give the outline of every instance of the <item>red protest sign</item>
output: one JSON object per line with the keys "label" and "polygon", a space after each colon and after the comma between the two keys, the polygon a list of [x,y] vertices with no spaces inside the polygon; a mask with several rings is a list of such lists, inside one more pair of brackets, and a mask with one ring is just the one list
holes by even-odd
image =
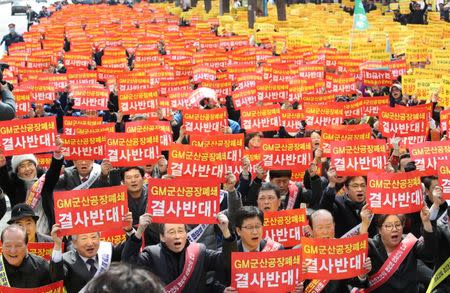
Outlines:
{"label": "red protest sign", "polygon": [[233,103],[234,107],[238,110],[243,107],[248,106],[255,105],[258,100],[257,91],[255,86],[251,87],[248,87],[238,88],[232,92]]}
{"label": "red protest sign", "polygon": [[281,125],[284,126],[286,131],[291,132],[299,132],[299,130],[303,127],[302,122],[305,118],[304,117],[304,112],[301,110],[296,109],[298,110],[281,110]]}
{"label": "red protest sign", "polygon": [[148,179],[148,202],[147,211],[153,215],[153,222],[158,223],[174,223],[197,224],[213,224],[217,223],[215,216],[220,210],[220,184],[219,180],[183,178],[176,178],[171,180],[159,179]]}
{"label": "red protest sign", "polygon": [[168,174],[178,177],[183,176],[198,178],[217,178],[222,179],[225,174],[227,159],[227,153],[225,149],[216,147],[207,149],[205,148],[179,144],[176,144],[171,146],[169,151]]}
{"label": "red protest sign", "polygon": [[263,159],[263,166],[269,170],[306,170],[312,160],[312,147],[310,138],[290,138],[286,139],[274,138],[263,138],[261,141],[261,152]]}
{"label": "red protest sign", "polygon": [[256,85],[257,97],[259,101],[270,102],[281,102],[289,99],[289,82],[284,81],[272,82],[263,81],[261,82],[257,82]]}
{"label": "red protest sign", "polygon": [[126,241],[126,234],[122,228],[118,229],[117,228],[114,230],[109,230],[101,232],[100,239],[102,241],[104,241],[112,243],[114,245],[118,245],[125,241]]}
{"label": "red protest sign", "polygon": [[105,147],[106,147],[106,155],[113,166],[118,166],[123,167],[140,165],[147,165],[155,163],[158,159],[160,155],[159,142],[160,133],[157,131],[146,133],[114,133],[107,135]]}
{"label": "red protest sign", "polygon": [[119,108],[123,113],[128,114],[142,114],[151,112],[155,111],[158,107],[158,92],[156,88],[152,88],[154,89],[137,90],[123,91],[119,91]]}
{"label": "red protest sign", "polygon": [[21,90],[15,90],[14,93],[14,97],[16,104],[16,116],[21,116],[28,115],[31,108],[31,94],[29,91]]}
{"label": "red protest sign", "polygon": [[86,190],[74,190],[54,193],[55,222],[60,224],[62,229],[62,235],[72,235],[113,230],[123,226],[123,218],[128,211],[127,190],[125,185],[111,187],[90,189]]}
{"label": "red protest sign", "polygon": [[328,157],[331,153],[331,142],[336,141],[346,141],[363,140],[367,140],[371,139],[371,127],[367,124],[360,124],[356,125],[332,125],[328,127],[324,127],[321,133],[320,146],[323,151],[323,155]]}
{"label": "red protest sign", "polygon": [[346,279],[365,274],[364,263],[368,253],[368,234],[362,234],[351,238],[331,239],[308,238],[304,237],[301,239],[302,249],[302,259],[307,267],[307,272],[304,276],[305,279],[336,280]]}
{"label": "red protest sign", "polygon": [[97,80],[97,73],[96,71],[84,70],[68,70],[67,73],[67,78],[70,85],[76,84],[81,85],[98,85]]}
{"label": "red protest sign", "polygon": [[417,172],[387,173],[375,172],[368,173],[366,196],[367,203],[372,212],[376,214],[402,214],[418,212],[423,208],[423,195],[420,174]]}
{"label": "red protest sign", "polygon": [[73,160],[97,160],[105,158],[105,147],[106,137],[104,133],[98,133],[100,134],[80,135],[60,135],[63,142],[63,154],[66,159]]}
{"label": "red protest sign", "polygon": [[[42,257],[48,261],[50,261],[53,249],[54,243],[52,242],[29,242],[27,245],[28,248],[28,252]],[[62,243],[62,251],[64,251],[64,243]]]}
{"label": "red protest sign", "polygon": [[450,124],[450,109],[448,109],[440,112],[440,119],[441,133],[443,133],[445,131],[449,132],[448,131]]}
{"label": "red protest sign", "polygon": [[274,212],[264,212],[264,235],[283,245],[285,247],[292,247],[300,244],[300,240],[303,235],[302,228],[308,224],[306,213],[306,209],[292,209],[290,210],[282,210]]}
{"label": "red protest sign", "polygon": [[340,141],[331,142],[331,165],[335,166],[339,176],[365,176],[369,171],[383,171],[387,161],[387,149],[385,141],[380,139],[371,140]]}
{"label": "red protest sign", "polygon": [[363,84],[366,86],[391,86],[392,84],[393,79],[392,74],[390,70],[374,69],[364,69],[363,71],[362,69],[363,80]]}
{"label": "red protest sign", "polygon": [[369,116],[379,116],[380,110],[381,107],[390,105],[389,104],[389,96],[376,96],[372,97],[363,97],[359,98],[361,99],[363,103],[362,110],[362,114],[365,114]]}
{"label": "red protest sign", "polygon": [[52,151],[56,149],[55,143],[56,135],[56,117],[52,116],[53,117],[48,117],[24,119],[0,122],[0,138],[4,156],[10,156],[22,154],[39,153]]}
{"label": "red protest sign", "polygon": [[271,131],[274,130],[278,130],[281,123],[281,114],[279,105],[266,105],[268,106],[252,107],[245,107],[241,108],[241,127],[245,129],[248,132]]}
{"label": "red protest sign", "polygon": [[231,286],[235,288],[241,293],[246,293],[271,292],[275,293],[282,292],[289,292],[294,289],[296,285],[303,279],[302,274],[301,251],[297,249],[292,250],[282,250],[267,252],[232,252]]}
{"label": "red protest sign", "polygon": [[0,292],[7,293],[58,293],[62,293],[64,292],[64,288],[63,281],[59,281],[48,285],[35,288],[19,288],[0,286]]}
{"label": "red protest sign", "polygon": [[414,160],[418,171],[422,171],[424,176],[437,175],[438,171],[438,162],[448,162],[450,159],[450,141],[430,141],[432,142],[427,142],[410,145],[409,147],[411,159]]}
{"label": "red protest sign", "polygon": [[64,116],[63,118],[63,122],[64,134],[69,135],[73,135],[77,134],[77,130],[81,128],[98,126],[102,124],[102,118],[100,117],[80,117],[68,116]]}
{"label": "red protest sign", "polygon": [[185,125],[187,133],[221,133],[223,128],[228,126],[228,122],[227,113],[225,108],[218,108],[209,110],[195,109],[188,109],[183,111],[183,124]]}
{"label": "red protest sign", "polygon": [[159,142],[161,150],[168,150],[168,148],[172,143],[173,139],[172,134],[172,128],[169,121],[135,121],[131,122],[127,122],[125,125],[125,129],[126,133],[146,133],[154,131],[158,131],[160,134]]}
{"label": "red protest sign", "polygon": [[82,126],[84,127],[78,126],[72,128],[72,129],[76,135],[82,135],[101,134],[106,135],[106,134],[115,132],[115,123],[104,123],[100,125],[96,125]]}
{"label": "red protest sign", "polygon": [[438,166],[438,173],[439,183],[438,183],[442,188],[442,194],[444,199],[446,200],[450,200],[450,166],[446,163],[440,163]]}
{"label": "red protest sign", "polygon": [[308,126],[318,126],[339,125],[343,123],[344,117],[344,112],[343,107],[341,103],[328,103],[324,105],[313,104],[305,103],[304,106],[304,110],[305,120]]}
{"label": "red protest sign", "polygon": [[35,155],[35,156],[38,161],[38,166],[42,167],[40,168],[48,169],[50,166],[53,155],[54,154],[49,153],[47,154],[39,154]]}
{"label": "red protest sign", "polygon": [[100,88],[96,86],[84,86],[82,87],[77,87],[72,90],[74,102],[73,108],[83,110],[108,110],[109,91],[108,89]]}
{"label": "red protest sign", "polygon": [[380,108],[380,115],[379,119],[382,135],[386,137],[391,138],[395,136],[405,138],[403,141],[405,143],[409,142],[413,143],[417,143],[425,141],[429,130],[429,119],[430,113],[427,108],[403,107],[396,107],[394,108],[387,106]]}

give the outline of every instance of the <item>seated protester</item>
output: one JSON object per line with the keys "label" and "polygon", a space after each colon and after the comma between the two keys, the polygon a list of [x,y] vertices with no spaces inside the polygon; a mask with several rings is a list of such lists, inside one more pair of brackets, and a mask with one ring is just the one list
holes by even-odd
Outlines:
{"label": "seated protester", "polygon": [[6,227],[1,233],[2,251],[2,256],[0,260],[0,263],[4,269],[5,278],[0,278],[0,285],[4,286],[20,288],[34,288],[47,285],[51,283],[49,271],[49,265],[45,259],[28,252],[28,239],[26,230],[22,227],[15,224]]}
{"label": "seated protester", "polygon": [[425,201],[430,209],[430,221],[436,221],[439,223],[447,223],[448,218],[447,211],[449,207],[448,202],[443,199],[442,192],[442,187],[438,185],[438,178],[434,176],[429,177],[425,177],[423,181],[424,185],[425,185],[427,197],[426,196]]}
{"label": "seated protester", "polygon": [[84,293],[113,293],[117,292],[136,293],[165,293],[165,290],[158,277],[144,269],[138,268],[129,264],[123,263],[113,263],[108,271],[90,281],[86,286]]}
{"label": "seated protester", "polygon": [[[100,232],[72,235],[72,244],[75,249],[62,253],[62,237],[57,236],[61,229],[60,224],[54,224],[51,233],[54,244],[50,265],[50,275],[53,282],[63,280],[67,293],[78,293],[93,278],[108,270],[112,261],[120,261],[123,247],[123,242],[116,247],[112,243],[100,241]],[[132,216],[129,211],[124,220],[128,224],[124,229],[128,237],[132,231]]]}
{"label": "seated protester", "polygon": [[93,188],[115,186],[120,185],[120,175],[118,170],[113,170],[110,162],[105,159],[100,165],[91,160],[73,160],[74,166],[64,169],[64,173],[60,177],[55,189],[59,191],[62,190],[86,189]]}
{"label": "seated protester", "polygon": [[11,219],[6,223],[10,225],[12,224],[16,224],[22,227],[26,230],[29,243],[38,242],[51,242],[53,241],[51,237],[47,235],[41,233],[36,230],[36,224],[39,217],[35,215],[35,214],[31,207],[25,203],[21,203],[14,206],[11,212]]}
{"label": "seated protester", "polygon": [[41,169],[37,167],[37,158],[32,154],[13,156],[11,163],[12,165],[13,173],[8,174],[6,168],[6,164],[4,156],[0,153],[0,165],[4,164],[0,169],[0,186],[9,197],[12,207],[20,203],[26,202],[35,212],[38,217],[37,226],[37,231],[43,234],[49,233],[54,220],[53,203],[52,194],[63,163],[62,150],[62,144],[58,136],[56,140],[56,149],[53,154],[50,168],[45,172]]}
{"label": "seated protester", "polygon": [[[187,239],[187,227],[183,224],[159,224],[161,243],[157,245],[147,246],[139,253],[142,243],[142,237],[145,230],[152,221],[152,216],[147,213],[140,217],[139,226],[136,232],[126,241],[122,256],[123,260],[143,267],[150,271],[159,277],[164,284],[167,292],[171,292],[176,287],[180,289],[172,292],[181,292],[190,293],[205,292],[206,274],[209,271],[219,271],[227,269],[230,270],[231,256],[231,252],[237,250],[235,238],[228,228],[228,218],[223,214],[218,215],[218,224],[223,234],[224,239],[223,244],[222,251],[216,251],[207,249],[203,244],[197,243],[190,243]],[[186,268],[194,268],[190,271]]]}
{"label": "seated protester", "polygon": [[[282,205],[281,209],[292,209],[299,208],[303,202],[310,205],[312,208],[318,206],[318,203],[322,194],[322,182],[320,176],[313,175],[310,181],[311,186],[311,190],[307,190],[300,182],[295,182],[291,181],[292,171],[288,170],[269,170],[269,181],[279,187],[281,195]],[[262,183],[266,177],[266,171],[259,165],[255,167],[256,171],[256,177],[250,185],[248,195],[244,199],[244,205],[252,205],[256,206],[257,196]]]}
{"label": "seated protester", "polygon": [[[311,232],[312,238],[329,239],[335,239],[335,223],[332,215],[329,211],[322,209],[313,212],[310,216],[310,225],[312,229]],[[319,292],[326,293],[332,293],[336,292],[343,293],[350,292],[347,285],[360,286],[362,280],[363,282],[367,276],[359,276],[359,280],[353,279],[337,280],[333,280],[327,281],[323,280],[318,284],[315,282],[311,282],[311,280],[305,280],[304,286],[308,292],[315,292],[314,289],[323,285],[326,286]],[[370,258],[366,258],[364,265],[364,267],[367,271],[371,271],[371,263]],[[304,270],[308,269],[304,265]]]}
{"label": "seated protester", "polygon": [[[439,222],[436,224],[437,236],[437,248],[434,253],[434,265],[435,263],[434,272],[435,276],[440,274],[443,270],[439,270],[443,265],[450,257],[450,249],[449,251],[450,243],[450,206],[447,210],[447,223]],[[431,293],[446,293],[450,292],[450,279],[448,275],[449,271],[447,270],[443,275],[444,280],[442,282],[431,288]]]}
{"label": "seated protester", "polygon": [[[405,222],[405,215],[381,215],[376,219],[378,231],[378,234],[369,239],[369,244],[368,253],[372,263],[372,269],[369,274],[369,281],[365,283],[365,287],[373,288],[370,292],[378,293],[411,292],[418,292],[418,275],[417,260],[432,255],[436,248],[436,235],[429,218],[430,215],[428,207],[424,206],[420,214],[423,225],[423,239],[417,239],[411,234],[403,235],[403,226]],[[371,211],[365,205],[361,213],[362,223],[360,229],[360,234],[367,233],[371,215]],[[377,278],[378,283],[376,287],[371,282],[370,277],[381,273],[386,277]],[[402,259],[402,262],[395,264],[394,260]],[[385,264],[390,270],[384,270]]]}
{"label": "seated protester", "polygon": [[[325,209],[331,212],[336,222],[336,237],[339,238],[351,230],[357,234],[357,228],[354,228],[361,223],[360,212],[365,203],[366,195],[366,180],[363,176],[347,177],[338,178],[335,167],[331,166],[328,171],[327,174],[329,182],[328,186],[324,192],[320,204],[320,208]],[[344,180],[344,196],[336,196],[336,184],[340,183]],[[370,228],[370,236],[375,235],[375,226],[373,223]]]}

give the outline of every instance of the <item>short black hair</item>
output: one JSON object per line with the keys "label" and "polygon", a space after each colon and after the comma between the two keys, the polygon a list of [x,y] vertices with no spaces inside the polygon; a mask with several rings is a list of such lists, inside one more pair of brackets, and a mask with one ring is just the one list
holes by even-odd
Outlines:
{"label": "short black hair", "polygon": [[[161,224],[158,224],[158,231],[160,235],[164,235],[164,234],[165,230],[164,232],[165,226],[167,224],[163,223],[159,223]],[[186,232],[188,231],[188,227],[189,226],[185,225],[184,224]]]}
{"label": "short black hair", "polygon": [[262,190],[263,191],[273,190],[276,194],[277,198],[280,199],[281,197],[281,192],[278,186],[269,182],[264,182],[266,183],[263,183],[259,191],[258,196],[259,198],[259,194]]}
{"label": "short black hair", "polygon": [[344,183],[344,185],[348,188],[350,184],[355,178],[362,177],[367,184],[367,178],[364,176],[349,176]]}
{"label": "short black hair", "polygon": [[87,284],[85,292],[88,293],[113,293],[117,292],[138,293],[142,292],[155,293],[161,293],[165,292],[164,288],[159,278],[149,271],[127,263],[112,263],[108,271],[93,279]]}
{"label": "short black hair", "polygon": [[429,190],[431,186],[432,182],[432,181],[437,180],[438,180],[438,177],[436,176],[427,176],[422,178],[422,182],[426,188],[427,189]]}
{"label": "short black hair", "polygon": [[417,170],[417,169],[416,165],[414,161],[410,161],[412,162],[408,162],[404,168],[404,171],[407,172],[411,172]]}
{"label": "short black hair", "polygon": [[411,158],[410,154],[408,153],[403,153],[405,154],[401,154],[399,158],[399,162],[400,161],[403,159],[407,158]]}
{"label": "short black hair", "polygon": [[123,182],[125,175],[126,171],[127,172],[131,170],[138,170],[142,177],[146,176],[145,175],[145,172],[143,168],[136,166],[131,166],[133,167],[128,167],[122,168],[121,173],[121,178]]}
{"label": "short black hair", "polygon": [[239,209],[236,213],[235,218],[236,227],[237,227],[241,228],[243,223],[245,219],[249,219],[251,218],[258,217],[262,224],[264,224],[264,215],[262,211],[256,207],[254,206],[244,206]]}
{"label": "short black hair", "polygon": [[269,179],[271,180],[276,178],[285,177],[291,178],[292,176],[292,171],[290,170],[270,170],[269,173]]}
{"label": "short black hair", "polygon": [[7,231],[11,230],[15,230],[22,231],[23,232],[25,236],[24,238],[25,244],[28,244],[28,235],[25,228],[17,224],[12,224],[8,226],[1,232],[1,234],[0,239],[3,244],[4,242],[4,233]]}

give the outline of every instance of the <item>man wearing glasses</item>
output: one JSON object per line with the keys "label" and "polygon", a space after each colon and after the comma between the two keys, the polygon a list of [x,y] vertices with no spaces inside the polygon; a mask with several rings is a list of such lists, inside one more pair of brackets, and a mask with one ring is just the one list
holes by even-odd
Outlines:
{"label": "man wearing glasses", "polygon": [[[348,177],[337,177],[336,170],[332,165],[327,172],[329,183],[323,194],[320,204],[320,209],[325,209],[332,213],[335,220],[336,232],[336,238],[339,238],[350,231],[354,231],[354,235],[358,234],[358,230],[357,227],[361,222],[360,212],[365,204],[366,196],[366,178],[362,176]],[[344,196],[336,196],[337,190],[335,185],[344,183]],[[371,237],[376,234],[376,228],[374,224],[371,224],[369,230],[369,236]]]}

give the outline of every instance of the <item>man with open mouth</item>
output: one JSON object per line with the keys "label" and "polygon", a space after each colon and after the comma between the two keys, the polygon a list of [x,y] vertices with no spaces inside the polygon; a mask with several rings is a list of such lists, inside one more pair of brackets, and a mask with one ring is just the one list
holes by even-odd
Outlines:
{"label": "man with open mouth", "polygon": [[[335,167],[331,166],[327,172],[329,183],[323,194],[320,204],[320,209],[325,209],[331,212],[336,222],[336,237],[341,237],[348,232],[361,223],[360,212],[365,203],[366,197],[366,178],[362,176],[346,177],[339,177],[337,176]],[[342,196],[336,196],[336,185],[344,182],[344,190],[345,194]],[[374,224],[371,224],[369,230],[369,236],[372,236],[376,234],[376,229]]]}
{"label": "man with open mouth", "polygon": [[12,224],[4,229],[1,234],[2,248],[2,255],[0,258],[0,274],[3,276],[0,279],[0,285],[3,286],[21,288],[33,288],[47,285],[51,283],[49,271],[49,266],[46,260],[41,257],[28,252],[28,238],[26,229],[16,224]]}
{"label": "man with open mouth", "polygon": [[187,229],[186,225],[169,223],[159,224],[160,244],[147,246],[139,253],[142,243],[142,237],[145,230],[152,221],[152,216],[146,212],[139,218],[139,226],[136,232],[126,241],[122,256],[123,260],[146,268],[159,277],[164,284],[167,292],[181,292],[190,293],[205,292],[205,279],[207,271],[222,271],[230,268],[231,258],[231,251],[237,251],[235,236],[230,231],[228,218],[223,214],[217,215],[218,226],[222,233],[224,238],[222,250],[218,251],[207,249],[204,244],[198,243],[190,243],[187,238]]}

